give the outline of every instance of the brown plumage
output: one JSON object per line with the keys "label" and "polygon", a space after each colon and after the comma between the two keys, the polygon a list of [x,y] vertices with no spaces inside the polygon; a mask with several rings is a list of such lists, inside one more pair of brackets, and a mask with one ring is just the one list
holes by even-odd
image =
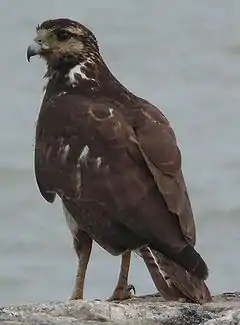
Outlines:
{"label": "brown plumage", "polygon": [[[42,196],[49,202],[53,202],[57,194],[62,200],[68,223],[73,235],[75,248],[79,258],[79,266],[73,298],[82,298],[84,279],[93,240],[113,255],[123,254],[119,281],[111,299],[123,299],[130,296],[127,284],[127,277],[130,261],[130,252],[140,249],[148,266],[148,260],[143,251],[148,247],[157,257],[164,256],[170,262],[174,261],[181,272],[180,279],[176,271],[172,279],[179,285],[175,285],[180,292],[188,290],[182,282],[188,283],[190,279],[196,279],[196,290],[205,290],[204,280],[208,274],[207,266],[195,248],[195,227],[190,203],[181,169],[181,156],[174,133],[168,121],[158,108],[127,90],[111,73],[101,57],[95,36],[83,25],[68,19],[48,20],[37,28],[37,36],[28,50],[28,59],[32,56],[38,54],[46,60],[48,81],[37,124],[35,154],[35,167],[36,179]],[[183,292],[182,296],[190,296]],[[192,292],[191,296],[199,296]],[[159,257],[158,263],[163,263]]]}
{"label": "brown plumage", "polygon": [[158,290],[164,299],[169,300],[182,300],[188,302],[193,302],[202,304],[206,302],[211,301],[211,295],[208,288],[204,282],[204,280],[202,280],[188,272],[182,267],[176,263],[169,259],[159,252],[153,251],[148,247],[140,248],[138,254],[143,258],[155,285]]}

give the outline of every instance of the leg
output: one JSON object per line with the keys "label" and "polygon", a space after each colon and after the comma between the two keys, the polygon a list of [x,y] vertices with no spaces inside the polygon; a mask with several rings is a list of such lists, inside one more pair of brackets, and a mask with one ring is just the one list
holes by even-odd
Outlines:
{"label": "leg", "polygon": [[130,266],[131,252],[132,251],[127,251],[122,254],[122,256],[120,272],[117,284],[112,295],[108,300],[110,301],[117,300],[123,300],[131,298],[132,296],[131,290],[133,290],[135,295],[135,289],[133,285],[128,285],[128,275]]}
{"label": "leg", "polygon": [[71,298],[71,300],[83,299],[83,291],[86,272],[91,252],[92,246],[92,240],[85,232],[78,230],[77,236],[74,239],[74,247],[76,251],[78,258],[78,267],[77,272],[74,289]]}

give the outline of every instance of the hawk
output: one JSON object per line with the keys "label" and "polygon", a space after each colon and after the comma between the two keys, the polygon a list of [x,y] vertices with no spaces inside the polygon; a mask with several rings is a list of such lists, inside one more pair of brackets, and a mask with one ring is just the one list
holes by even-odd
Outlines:
{"label": "hawk", "polygon": [[41,195],[51,204],[57,196],[61,199],[67,222],[73,237],[73,242],[78,258],[78,267],[75,286],[71,299],[82,299],[85,276],[91,252],[93,240],[112,255],[123,255],[118,282],[110,300],[122,300],[130,297],[132,285],[128,285],[128,274],[130,263],[131,252],[135,251],[143,257],[157,288],[168,299],[173,300],[182,297],[201,303],[212,299],[204,281],[208,275],[207,265],[195,248],[195,226],[190,202],[181,168],[181,156],[174,133],[168,120],[159,109],[146,100],[136,96],[123,86],[110,71],[101,55],[96,37],[91,31],[78,22],[64,18],[45,21],[36,28],[36,36],[27,51],[28,62],[32,56],[38,55],[45,60],[47,68],[45,76],[47,83],[36,127],[35,154],[35,176]]}

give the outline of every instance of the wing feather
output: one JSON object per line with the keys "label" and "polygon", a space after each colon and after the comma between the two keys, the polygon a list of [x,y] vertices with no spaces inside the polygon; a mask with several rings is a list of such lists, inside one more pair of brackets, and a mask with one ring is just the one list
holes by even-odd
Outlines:
{"label": "wing feather", "polygon": [[177,144],[176,138],[174,132],[165,116],[155,107],[149,104],[142,112],[143,117],[135,129],[137,144],[147,165],[153,176],[156,184],[164,198],[169,210],[170,211],[178,216],[182,231],[186,238],[191,244],[195,244],[195,226],[191,206],[181,168],[181,154]]}
{"label": "wing feather", "polygon": [[[81,170],[79,160],[85,146],[85,142],[79,133],[79,128],[81,128],[81,118],[76,114],[79,110],[77,106],[77,102],[71,97],[67,98],[59,98],[55,101],[50,101],[50,103],[43,103],[40,112],[37,124],[35,146],[35,173],[37,184],[42,195],[48,202],[53,202],[57,193],[61,197],[63,196],[74,199],[79,197],[81,190]],[[71,105],[71,110],[67,109]]]}
{"label": "wing feather", "polygon": [[[124,151],[130,135],[153,176],[155,182],[164,198],[169,210],[178,216],[181,228],[184,235],[191,244],[195,244],[195,227],[191,207],[181,169],[181,156],[174,133],[168,121],[160,111],[150,104],[143,108],[139,123],[132,128],[125,116],[116,109],[109,107],[106,103],[102,104],[77,98],[73,96],[64,96],[43,105],[40,113],[37,127],[35,157],[35,170],[37,182],[41,193],[47,201],[53,202],[56,194],[74,199],[78,198],[81,192],[81,171],[79,159],[86,144],[93,147],[96,153],[102,150],[106,153],[111,151],[118,155],[119,159]],[[117,158],[112,156],[113,161],[117,163]]]}
{"label": "wing feather", "polygon": [[97,165],[100,163],[98,155],[109,146],[120,148],[125,138],[124,130],[118,125],[118,118],[113,109],[107,105],[81,98],[80,96],[67,95],[56,99],[42,105],[37,125],[35,149],[35,172],[37,184],[42,195],[48,202],[53,202],[56,194],[63,197],[75,200],[81,195],[81,163],[88,154],[87,150],[91,152],[91,156],[89,161],[94,161]]}

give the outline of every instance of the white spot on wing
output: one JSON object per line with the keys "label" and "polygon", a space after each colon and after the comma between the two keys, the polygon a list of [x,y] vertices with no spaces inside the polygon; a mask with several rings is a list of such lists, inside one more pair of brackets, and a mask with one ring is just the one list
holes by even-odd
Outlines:
{"label": "white spot on wing", "polygon": [[82,179],[80,166],[79,165],[77,166],[79,169],[76,174],[76,186],[78,194],[77,197],[79,198],[81,195],[81,179]]}
{"label": "white spot on wing", "polygon": [[72,216],[68,211],[66,208],[64,204],[63,205],[63,209],[66,219],[67,224],[72,234],[72,236],[76,238],[76,237],[78,230],[78,225],[77,223]]}
{"label": "white spot on wing", "polygon": [[63,149],[63,146],[64,140],[61,136],[61,138],[59,138],[58,142],[59,140],[59,146],[58,150],[57,155],[60,155],[62,153]]}
{"label": "white spot on wing", "polygon": [[83,149],[79,157],[79,160],[86,159],[88,155],[89,151],[89,147],[86,145]]}
{"label": "white spot on wing", "polygon": [[66,94],[68,92],[64,91],[62,92],[60,92],[55,96],[59,97]]}
{"label": "white spot on wing", "polygon": [[70,149],[70,145],[68,144],[63,148],[63,152],[61,156],[61,161],[63,164],[66,163],[67,157]]}
{"label": "white spot on wing", "polygon": [[113,109],[111,108],[109,109],[110,117],[114,116],[113,115]]}
{"label": "white spot on wing", "polygon": [[68,144],[67,144],[64,149],[64,154],[68,154],[68,153],[70,149],[70,145]]}
{"label": "white spot on wing", "polygon": [[100,168],[102,163],[102,158],[101,157],[97,157],[96,162],[97,164],[97,168]]}
{"label": "white spot on wing", "polygon": [[81,194],[81,178],[82,180],[81,173],[81,167],[80,162],[83,160],[87,159],[87,157],[89,153],[89,147],[86,145],[83,149],[78,159],[77,165],[76,182],[77,190],[79,194],[77,195],[80,196]]}

